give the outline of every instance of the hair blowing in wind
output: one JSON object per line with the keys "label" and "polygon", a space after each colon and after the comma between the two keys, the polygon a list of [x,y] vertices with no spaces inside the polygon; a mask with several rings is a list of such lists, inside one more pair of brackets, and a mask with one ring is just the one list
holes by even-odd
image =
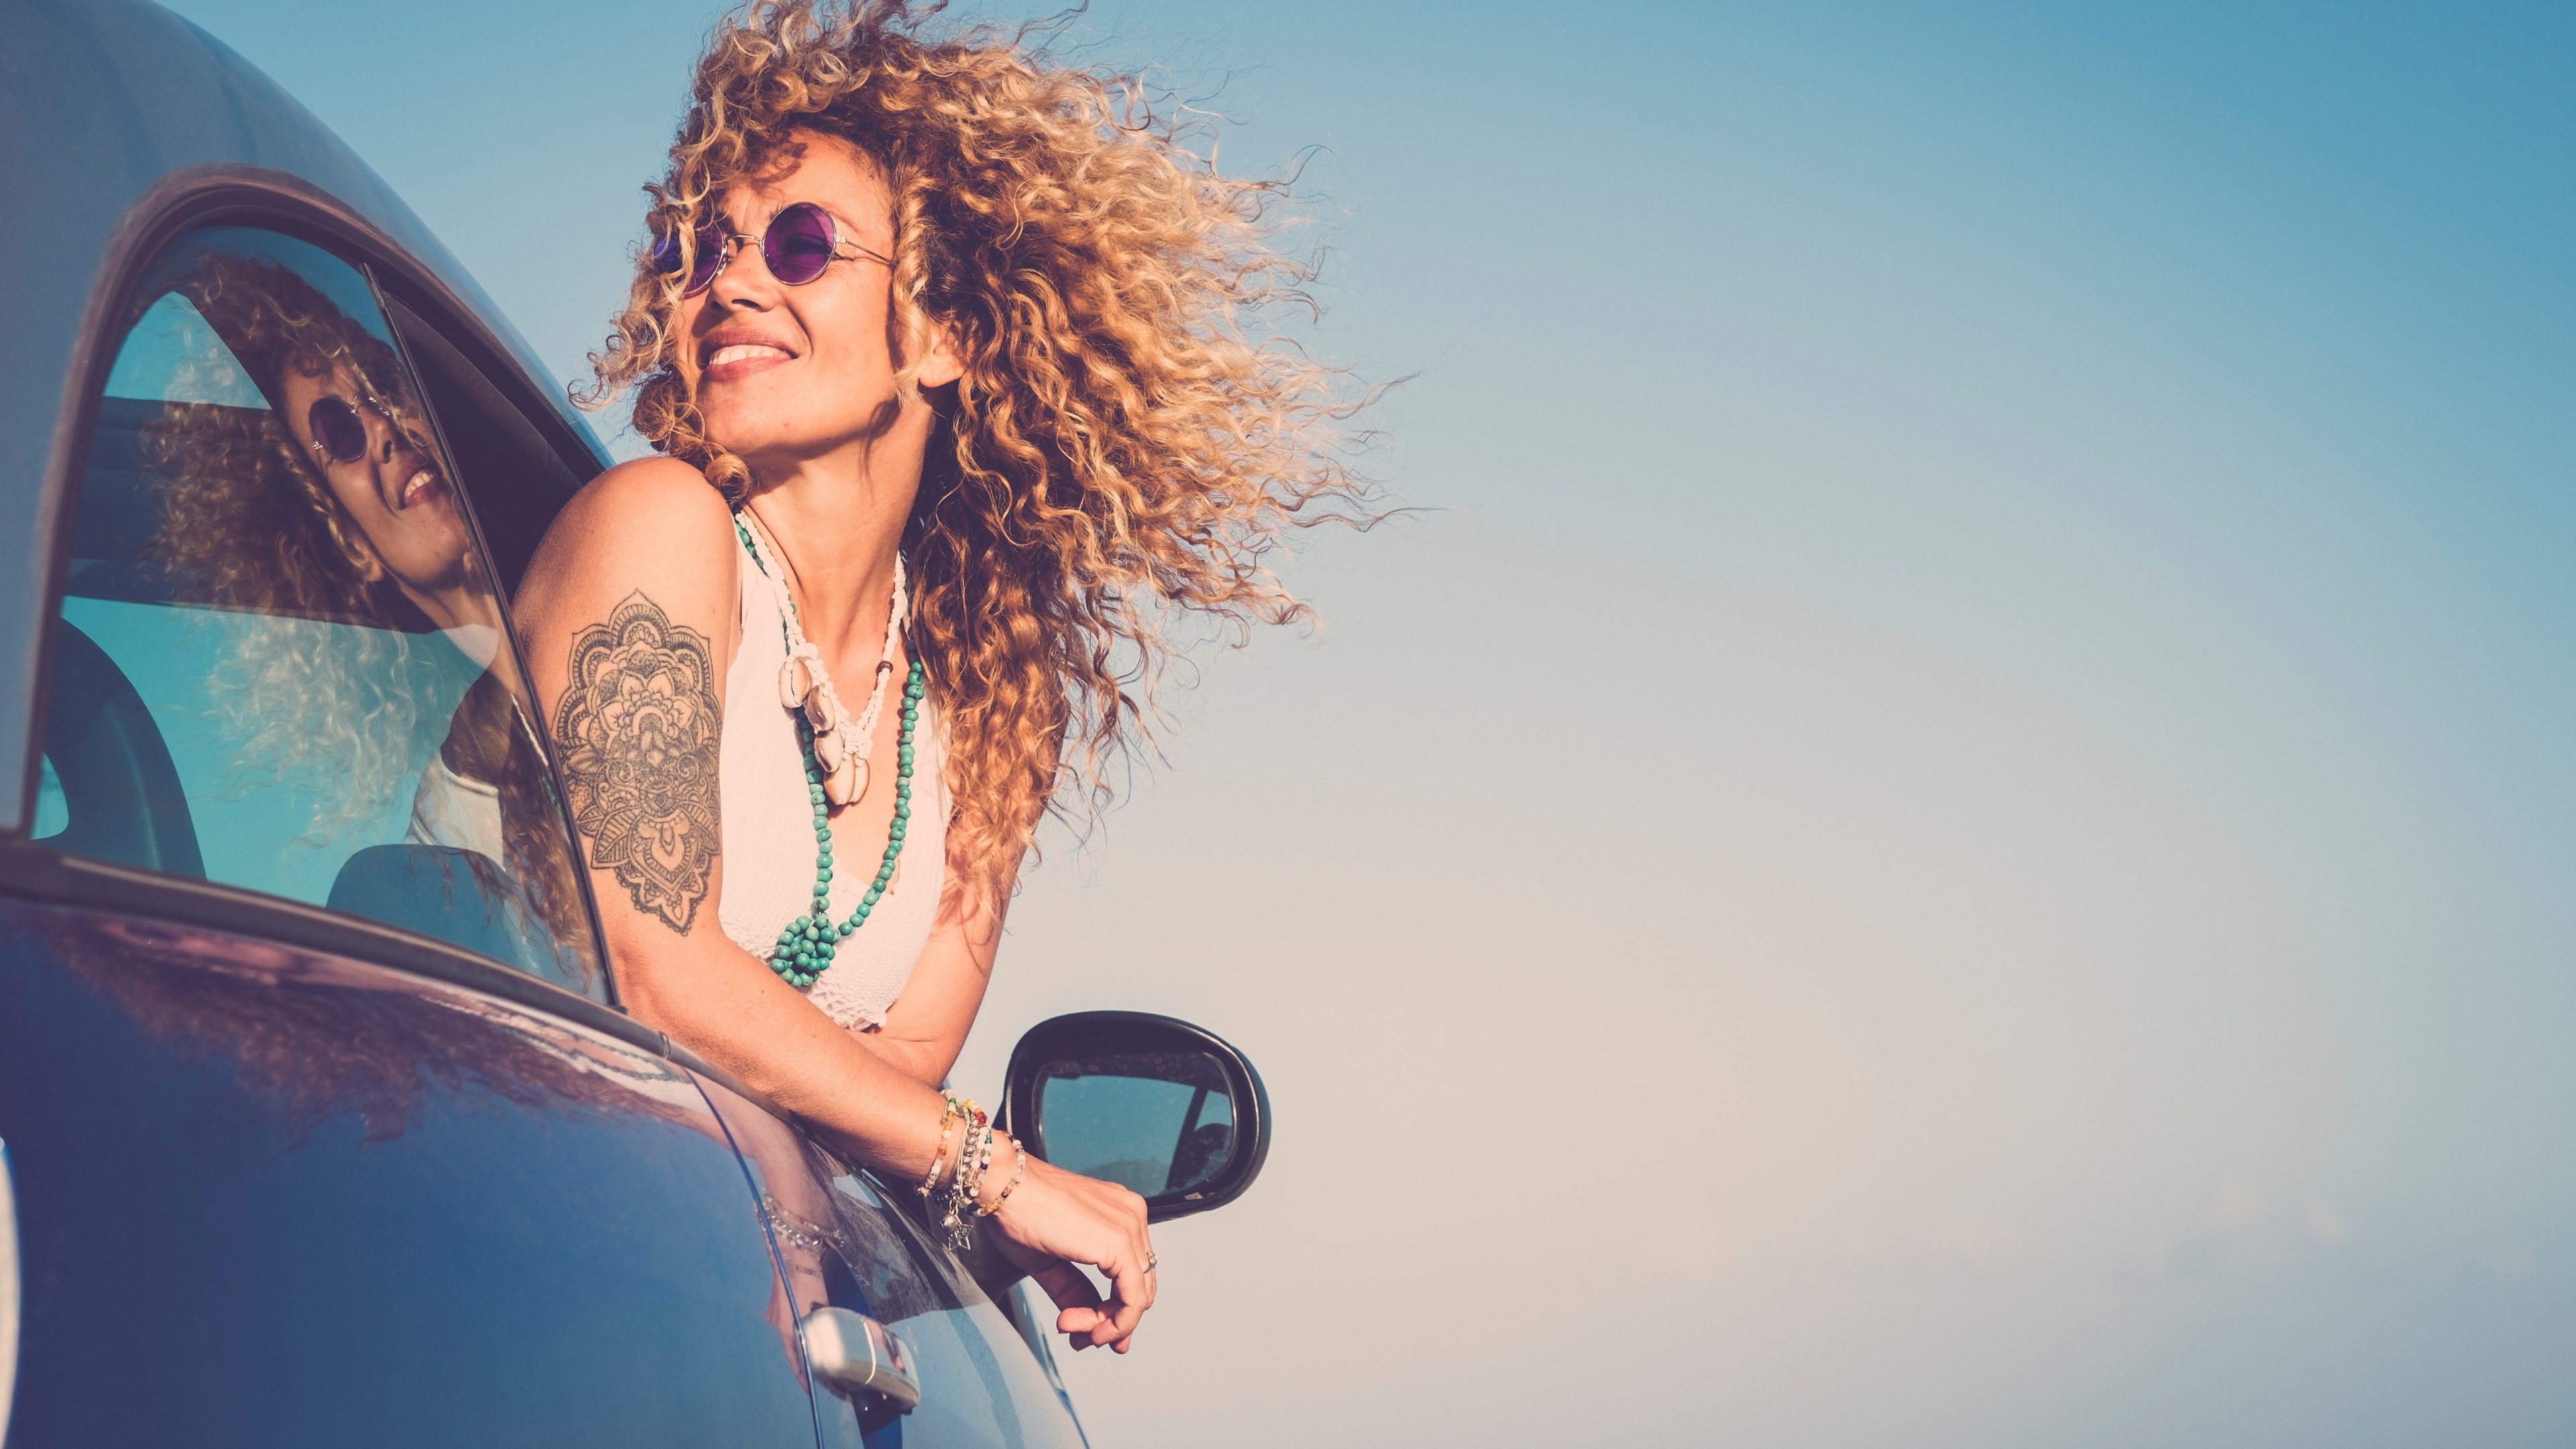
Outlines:
{"label": "hair blowing in wind", "polygon": [[[653,232],[688,240],[728,182],[760,167],[800,130],[843,137],[884,169],[896,204],[892,289],[899,323],[945,327],[965,364],[961,380],[931,397],[941,417],[903,544],[916,579],[909,636],[930,672],[950,729],[949,782],[960,807],[949,838],[974,887],[999,887],[1051,804],[1093,811],[1108,802],[1107,763],[1147,741],[1153,683],[1181,628],[1241,640],[1251,622],[1288,623],[1306,612],[1265,566],[1292,526],[1372,520],[1375,491],[1347,465],[1347,421],[1364,401],[1342,371],[1312,361],[1278,330],[1283,312],[1309,313],[1309,269],[1277,247],[1281,180],[1228,178],[1190,147],[1186,112],[1156,105],[1131,78],[1057,63],[1019,33],[936,27],[937,13],[895,2],[849,6],[758,0],[713,32],[666,174],[649,188]],[[737,497],[750,479],[744,464],[706,435],[678,363],[680,282],[640,258],[628,301],[595,365],[598,402],[631,385],[636,432]]]}

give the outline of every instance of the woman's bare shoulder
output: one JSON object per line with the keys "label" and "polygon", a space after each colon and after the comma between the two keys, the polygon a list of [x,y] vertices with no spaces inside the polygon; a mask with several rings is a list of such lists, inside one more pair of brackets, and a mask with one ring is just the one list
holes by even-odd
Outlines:
{"label": "woman's bare shoulder", "polygon": [[545,617],[565,603],[579,610],[599,599],[645,588],[684,607],[709,605],[729,595],[734,586],[734,536],[729,505],[696,468],[673,458],[655,457],[616,464],[583,487],[554,520],[525,573],[515,604],[521,617]]}
{"label": "woman's bare shoulder", "polygon": [[565,534],[607,534],[651,548],[711,534],[720,548],[730,548],[730,506],[699,470],[680,460],[657,456],[623,462],[601,473],[574,495],[550,529],[548,541]]}

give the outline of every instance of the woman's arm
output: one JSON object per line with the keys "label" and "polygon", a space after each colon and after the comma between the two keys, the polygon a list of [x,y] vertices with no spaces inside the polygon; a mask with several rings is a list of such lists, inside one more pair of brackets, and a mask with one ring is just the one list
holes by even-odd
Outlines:
{"label": "woman's arm", "polygon": [[1001,933],[1007,886],[999,900],[975,901],[960,883],[966,874],[962,863],[951,859],[935,925],[903,989],[877,1029],[858,1036],[858,1041],[913,1079],[935,1088],[946,1081],[977,1015],[991,979]]}
{"label": "woman's arm", "polygon": [[[693,468],[666,458],[612,468],[564,509],[532,562],[516,607],[540,705],[554,731],[575,827],[585,846],[613,968],[627,1010],[822,1132],[860,1160],[901,1182],[927,1174],[940,1148],[942,1101],[934,1086],[847,1034],[761,962],[725,938],[716,920],[722,882],[718,769],[724,678],[734,649],[739,592],[729,510]],[[1057,1325],[1080,1345],[1125,1344],[1154,1293],[1141,1197],[1035,1163],[992,1223],[1062,1308]],[[1115,1282],[1106,1305],[1072,1263],[1093,1263]],[[989,970],[989,943],[976,970]]]}

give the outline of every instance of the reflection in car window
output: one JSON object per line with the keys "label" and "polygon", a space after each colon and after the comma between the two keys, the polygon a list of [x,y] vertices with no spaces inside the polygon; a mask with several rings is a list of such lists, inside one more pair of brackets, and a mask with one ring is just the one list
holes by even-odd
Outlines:
{"label": "reflection in car window", "polygon": [[494,589],[422,406],[365,276],[317,247],[256,229],[210,228],[181,237],[146,278],[99,404],[55,641],[44,768],[60,814],[50,842],[66,852],[232,884],[372,918],[462,946],[597,996],[603,983],[570,851]]}
{"label": "reflection in car window", "polygon": [[433,322],[407,308],[398,297],[386,299],[390,322],[421,385],[474,513],[482,539],[505,593],[514,593],[535,550],[559,510],[599,468],[578,445],[559,452],[536,421],[542,406],[506,364],[480,368]]}

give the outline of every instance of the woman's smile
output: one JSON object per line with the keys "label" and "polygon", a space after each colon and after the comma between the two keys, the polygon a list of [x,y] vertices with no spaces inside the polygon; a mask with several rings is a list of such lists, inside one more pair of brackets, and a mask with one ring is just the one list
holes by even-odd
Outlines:
{"label": "woman's smile", "polygon": [[423,465],[402,482],[397,494],[390,502],[390,511],[398,513],[444,493],[444,482],[433,468]]}
{"label": "woman's smile", "polygon": [[738,380],[795,359],[796,353],[783,341],[736,326],[720,328],[701,343],[704,360],[701,376],[703,382],[716,383]]}

